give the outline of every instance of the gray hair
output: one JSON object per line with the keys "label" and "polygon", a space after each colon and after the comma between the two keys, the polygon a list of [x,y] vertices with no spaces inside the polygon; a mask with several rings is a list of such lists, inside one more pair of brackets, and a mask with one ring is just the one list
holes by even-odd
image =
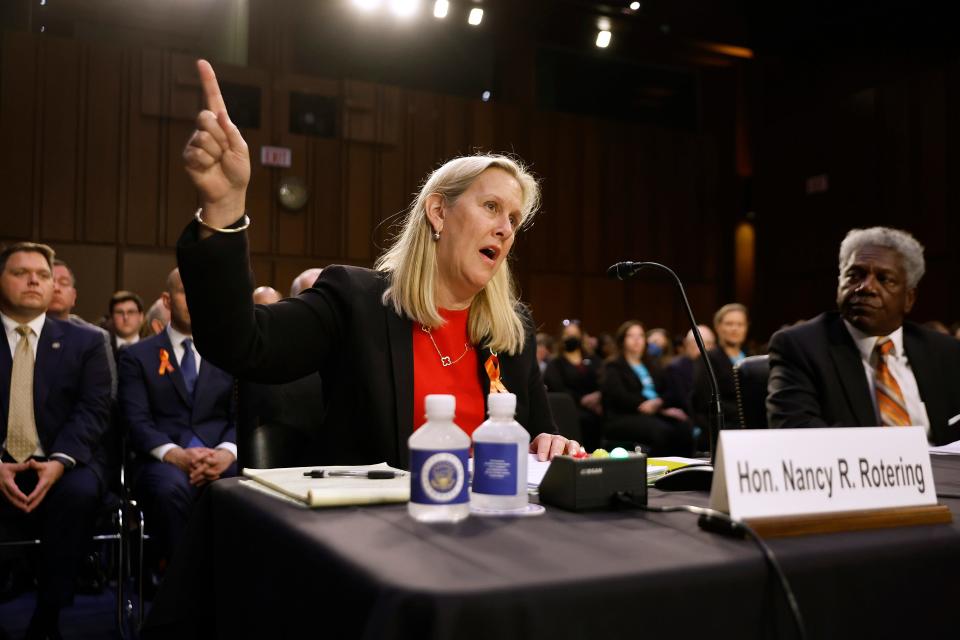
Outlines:
{"label": "gray hair", "polygon": [[853,229],[849,231],[841,244],[839,254],[839,267],[842,273],[845,264],[856,251],[867,246],[872,246],[888,248],[898,253],[902,258],[907,280],[907,286],[912,289],[917,286],[925,271],[924,248],[910,233],[897,229],[885,227],[872,227],[865,229]]}

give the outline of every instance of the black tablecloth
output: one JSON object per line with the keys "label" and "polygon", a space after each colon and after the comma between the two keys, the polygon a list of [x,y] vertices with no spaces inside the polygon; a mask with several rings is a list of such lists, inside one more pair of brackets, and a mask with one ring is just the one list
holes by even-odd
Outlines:
{"label": "black tablecloth", "polygon": [[[658,514],[629,511],[577,514],[549,508],[544,516],[512,520],[472,518],[455,525],[425,525],[408,518],[405,506],[361,507],[314,511],[303,510],[244,487],[236,479],[216,482],[197,504],[187,541],[171,565],[143,631],[143,637],[384,638],[513,638],[688,637],[696,635],[789,638],[795,635],[781,591],[754,543],[700,531],[694,516],[684,513]],[[769,541],[794,589],[811,638],[916,637],[920,631],[956,635],[954,617],[960,603],[960,500],[943,498],[955,516],[952,524],[780,539]],[[960,494],[960,458],[932,458],[938,493]],[[651,490],[650,505],[708,504],[708,495],[696,492],[663,493]]]}

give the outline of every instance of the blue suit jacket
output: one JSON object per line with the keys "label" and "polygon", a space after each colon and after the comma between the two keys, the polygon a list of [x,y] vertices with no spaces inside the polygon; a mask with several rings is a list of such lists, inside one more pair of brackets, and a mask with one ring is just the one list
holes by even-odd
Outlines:
{"label": "blue suit jacket", "polygon": [[[193,398],[188,395],[167,331],[121,350],[119,362],[119,395],[120,407],[126,423],[131,447],[140,454],[148,454],[150,450],[165,444],[174,444],[185,447],[195,435],[208,447],[214,447],[223,442],[236,443],[236,432],[233,402],[233,378],[210,363],[206,358],[202,358]],[[160,373],[160,350],[165,350],[175,371]]]}
{"label": "blue suit jacket", "polygon": [[[38,340],[34,374],[34,409],[39,439],[46,454],[61,453],[71,456],[79,464],[90,465],[104,480],[104,454],[101,444],[101,439],[109,423],[111,407],[111,375],[102,335],[91,328],[47,317]],[[5,341],[0,347],[0,443],[6,439],[12,364],[10,352]]]}

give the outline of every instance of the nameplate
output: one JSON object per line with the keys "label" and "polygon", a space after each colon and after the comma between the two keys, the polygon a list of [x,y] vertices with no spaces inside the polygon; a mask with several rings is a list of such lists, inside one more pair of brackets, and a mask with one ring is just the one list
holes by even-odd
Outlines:
{"label": "nameplate", "polygon": [[735,519],[830,513],[899,507],[935,505],[937,501],[925,432],[922,427],[871,427],[867,428],[814,428],[724,431],[720,433],[711,492],[711,507],[728,513]]}

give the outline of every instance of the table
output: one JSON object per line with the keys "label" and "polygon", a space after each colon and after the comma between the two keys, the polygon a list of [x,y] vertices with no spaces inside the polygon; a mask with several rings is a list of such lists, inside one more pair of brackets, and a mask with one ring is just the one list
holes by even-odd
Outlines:
{"label": "table", "polygon": [[[515,639],[685,637],[708,633],[716,637],[787,638],[796,637],[783,595],[756,547],[750,542],[700,531],[694,516],[684,513],[658,514],[629,511],[576,514],[550,508],[541,517],[513,520],[472,518],[454,525],[425,525],[408,518],[405,506],[358,507],[319,511],[303,510],[242,486],[235,479],[216,482],[198,502],[186,543],[175,558],[143,629],[143,638],[178,637]],[[960,599],[960,499],[944,498],[955,518],[952,524],[781,539],[769,541],[795,591],[810,638],[917,637],[921,631],[955,636],[954,616]],[[932,457],[938,493],[960,494],[960,457]],[[651,491],[650,505],[708,504],[707,493]]]}

